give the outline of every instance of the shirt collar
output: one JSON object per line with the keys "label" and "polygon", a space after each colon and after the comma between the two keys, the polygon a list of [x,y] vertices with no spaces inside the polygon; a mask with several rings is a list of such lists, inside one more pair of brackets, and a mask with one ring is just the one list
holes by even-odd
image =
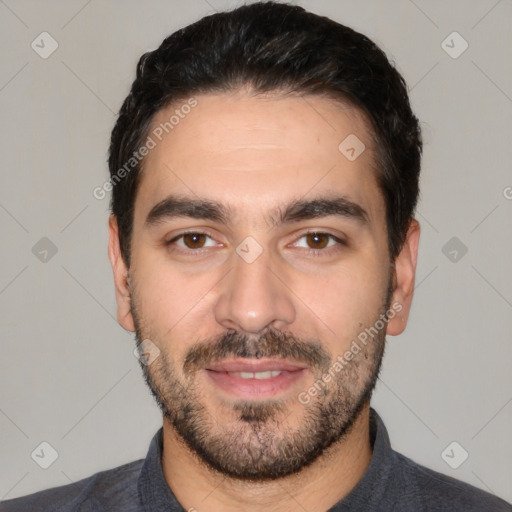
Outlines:
{"label": "shirt collar", "polygon": [[165,479],[162,466],[161,458],[163,450],[163,427],[161,427],[154,436],[152,440],[138,480],[138,493],[143,512],[153,512],[159,510],[165,510],[170,512],[183,510],[183,509],[173,494]]}
{"label": "shirt collar", "polygon": [[370,463],[363,477],[347,496],[331,508],[328,512],[343,512],[347,511],[354,512],[365,512],[381,510],[381,505],[384,500],[389,500],[391,496],[399,496],[403,487],[403,480],[398,473],[397,454],[392,449],[388,433],[383,421],[374,409],[370,407],[370,439],[372,446],[372,457]]}

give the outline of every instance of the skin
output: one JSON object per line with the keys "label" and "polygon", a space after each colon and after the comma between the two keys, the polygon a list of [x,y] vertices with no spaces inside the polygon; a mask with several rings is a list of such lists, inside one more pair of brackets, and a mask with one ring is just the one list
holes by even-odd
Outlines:
{"label": "skin", "polygon": [[[131,266],[128,270],[120,252],[116,217],[110,217],[109,257],[113,268],[118,307],[117,318],[122,327],[154,342],[165,357],[166,362],[186,387],[183,362],[191,346],[233,330],[255,337],[270,327],[307,340],[317,340],[332,359],[345,352],[364,326],[372,325],[381,310],[392,270],[393,288],[391,303],[399,303],[402,311],[386,324],[386,335],[398,335],[405,329],[413,295],[420,224],[412,220],[404,246],[392,266],[389,260],[384,199],[376,184],[368,125],[357,110],[321,97],[254,96],[243,90],[232,94],[197,95],[197,105],[147,156],[136,199],[131,254]],[[370,462],[372,453],[369,435],[369,403],[365,404],[344,437],[301,471],[277,480],[251,481],[228,477],[208,467],[180,438],[169,419],[164,417],[164,450],[162,463],[166,480],[184,509],[219,511],[297,510],[297,503],[310,512],[327,510],[350,492],[361,479]],[[331,216],[271,226],[277,210],[293,200],[328,196],[335,193],[347,197],[367,211],[368,223],[364,226],[353,219]],[[151,209],[171,193],[193,198],[207,198],[230,206],[230,224],[184,217],[170,219],[148,228],[144,222]],[[211,418],[211,428],[219,433],[239,426],[233,407],[236,398],[212,383],[203,370],[194,375],[194,390]],[[300,392],[308,389],[319,375],[306,369],[300,379],[279,395],[285,405],[277,431],[297,429],[303,424],[307,408],[295,398]],[[163,243],[188,229],[213,235],[198,257],[180,241],[182,252]],[[307,230],[332,234],[348,241],[345,247],[332,242],[314,257],[304,235]],[[367,149],[352,163],[338,149],[339,143],[352,133],[365,143]],[[253,237],[264,251],[253,263],[247,263],[235,250],[247,236]],[[352,387],[359,389],[368,367],[354,361]],[[168,119],[175,105],[155,115],[154,126]],[[133,318],[134,303],[139,317]]]}

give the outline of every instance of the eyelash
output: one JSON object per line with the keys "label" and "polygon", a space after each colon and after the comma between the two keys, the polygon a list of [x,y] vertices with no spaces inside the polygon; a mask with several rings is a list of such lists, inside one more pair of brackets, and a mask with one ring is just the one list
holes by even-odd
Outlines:
{"label": "eyelash", "polygon": [[[294,243],[311,234],[324,235],[329,236],[329,243],[332,239],[337,243],[336,246],[320,249],[303,249],[306,253],[315,257],[318,257],[342,250],[343,247],[347,247],[348,245],[345,241],[330,233],[316,230],[311,230],[304,233],[300,236],[297,239]],[[209,248],[189,249],[184,249],[176,246],[172,247],[177,241],[183,238],[186,234],[204,235],[213,240],[215,240],[211,233],[204,231],[199,231],[192,230],[188,231],[185,231],[174,237],[170,240],[165,242],[165,246],[170,247],[174,251],[180,252],[189,255],[199,256],[202,255],[203,251]]]}

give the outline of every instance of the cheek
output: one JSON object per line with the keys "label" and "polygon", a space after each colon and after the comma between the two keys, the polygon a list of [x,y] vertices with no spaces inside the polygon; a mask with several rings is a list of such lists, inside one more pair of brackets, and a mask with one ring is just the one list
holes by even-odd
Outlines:
{"label": "cheek", "polygon": [[[184,350],[198,339],[201,327],[205,322],[205,317],[212,312],[212,293],[207,292],[213,288],[218,278],[214,275],[195,277],[188,275],[174,269],[168,264],[160,264],[155,260],[151,262],[148,257],[144,266],[140,265],[136,268],[137,305],[145,328],[158,341],[162,348],[166,346],[172,347],[173,352]],[[179,340],[180,347],[173,346],[173,340]]]}
{"label": "cheek", "polygon": [[387,277],[377,270],[375,266],[352,265],[345,267],[340,267],[334,270],[327,276],[320,278],[305,276],[296,283],[297,295],[303,299],[305,315],[316,316],[315,323],[320,323],[320,327],[328,337],[335,336],[337,340],[349,340],[363,328],[373,321],[380,312],[382,306],[387,283]]}

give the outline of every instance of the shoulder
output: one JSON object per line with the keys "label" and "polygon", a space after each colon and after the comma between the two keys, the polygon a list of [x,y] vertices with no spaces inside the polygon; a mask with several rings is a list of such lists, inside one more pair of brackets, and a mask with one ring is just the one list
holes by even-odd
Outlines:
{"label": "shoulder", "polygon": [[404,482],[408,483],[405,490],[405,494],[415,494],[416,501],[423,504],[422,510],[441,512],[456,512],[460,511],[469,512],[479,512],[483,511],[496,512],[512,512],[512,506],[496,496],[456,479],[430,469],[415,462],[402,454],[395,452],[399,464],[402,470]]}
{"label": "shoulder", "polygon": [[0,502],[0,512],[86,512],[113,511],[134,512],[138,509],[137,482],[144,460],[138,460],[109,470],[97,473],[89,477],[74,483],[41,491],[27,496]]}

